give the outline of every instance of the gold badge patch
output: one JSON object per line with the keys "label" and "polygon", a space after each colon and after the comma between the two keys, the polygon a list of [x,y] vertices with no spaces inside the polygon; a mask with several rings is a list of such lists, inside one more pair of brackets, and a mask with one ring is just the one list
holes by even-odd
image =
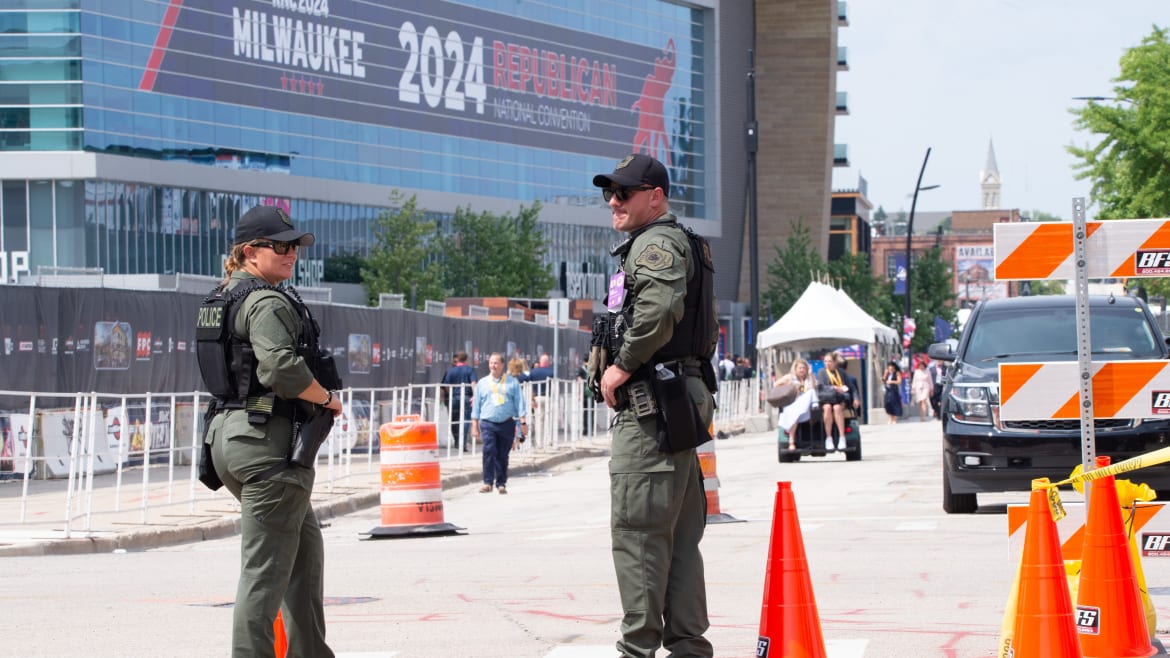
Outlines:
{"label": "gold badge patch", "polygon": [[673,255],[656,245],[652,244],[644,249],[636,258],[634,262],[635,266],[643,267],[652,271],[658,271],[666,269],[673,265]]}

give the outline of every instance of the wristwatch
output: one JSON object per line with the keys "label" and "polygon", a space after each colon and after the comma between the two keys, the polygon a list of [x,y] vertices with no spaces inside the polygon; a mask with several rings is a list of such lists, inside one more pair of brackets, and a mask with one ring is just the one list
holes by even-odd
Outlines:
{"label": "wristwatch", "polygon": [[319,406],[328,406],[332,401],[335,393],[331,390],[327,391],[328,395],[327,399]]}

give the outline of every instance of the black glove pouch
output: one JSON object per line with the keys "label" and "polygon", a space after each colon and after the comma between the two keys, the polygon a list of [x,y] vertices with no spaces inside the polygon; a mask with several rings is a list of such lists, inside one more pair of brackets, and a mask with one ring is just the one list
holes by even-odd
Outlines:
{"label": "black glove pouch", "polygon": [[212,446],[206,442],[206,436],[210,422],[216,412],[216,405],[214,401],[210,405],[208,411],[204,416],[204,428],[201,453],[198,465],[197,474],[199,481],[213,491],[217,490],[224,485],[215,470],[211,450]]}

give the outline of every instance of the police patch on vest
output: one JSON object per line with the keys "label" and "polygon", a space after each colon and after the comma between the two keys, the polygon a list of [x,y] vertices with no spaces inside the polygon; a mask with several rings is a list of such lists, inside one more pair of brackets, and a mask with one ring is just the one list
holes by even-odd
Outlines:
{"label": "police patch on vest", "polygon": [[673,265],[673,255],[656,245],[652,244],[644,249],[636,258],[634,262],[634,266],[644,267],[649,270],[656,271],[667,269]]}

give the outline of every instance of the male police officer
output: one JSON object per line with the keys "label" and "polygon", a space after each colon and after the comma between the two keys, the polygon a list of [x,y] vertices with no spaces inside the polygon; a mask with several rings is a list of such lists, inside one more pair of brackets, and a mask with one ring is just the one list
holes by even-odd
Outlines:
{"label": "male police officer", "polygon": [[[205,436],[218,477],[241,505],[241,570],[233,616],[232,657],[273,656],[275,616],[283,606],[289,657],[329,658],[334,655],[325,642],[323,603],[323,539],[310,502],[315,470],[289,464],[295,422],[307,418],[306,409],[325,408],[336,416],[342,412],[339,394],[323,385],[338,386],[311,369],[309,359],[318,364],[317,355],[304,352],[304,345],[317,349],[317,327],[300,299],[274,287],[293,275],[299,247],[313,245],[314,235],[296,230],[284,209],[260,205],[243,214],[236,226],[234,243],[225,265],[227,291],[254,289],[230,306],[240,310],[221,314],[201,312],[197,327],[198,359],[205,384],[215,397]],[[228,345],[203,340],[205,330],[220,336],[218,323],[234,320]]]}
{"label": "male police officer", "polygon": [[638,417],[631,405],[619,405],[619,393],[648,378],[664,376],[657,364],[667,364],[684,382],[692,413],[704,436],[713,416],[715,376],[711,366],[718,335],[711,283],[712,266],[706,241],[680,227],[668,204],[671,183],[663,163],[647,155],[635,154],[620,161],[612,173],[597,175],[592,179],[611,208],[614,229],[630,235],[613,253],[621,258],[621,270],[612,278],[608,303],[612,318],[625,326],[622,341],[600,379],[600,391],[608,405],[620,410],[614,423],[610,465],[612,551],[624,613],[618,649],[624,657],[652,657],[661,644],[676,657],[712,657],[714,648],[703,636],[708,627],[703,561],[698,547],[707,521],[701,471],[693,443],[681,450],[668,444],[677,437],[663,436],[665,420],[661,414]]}

